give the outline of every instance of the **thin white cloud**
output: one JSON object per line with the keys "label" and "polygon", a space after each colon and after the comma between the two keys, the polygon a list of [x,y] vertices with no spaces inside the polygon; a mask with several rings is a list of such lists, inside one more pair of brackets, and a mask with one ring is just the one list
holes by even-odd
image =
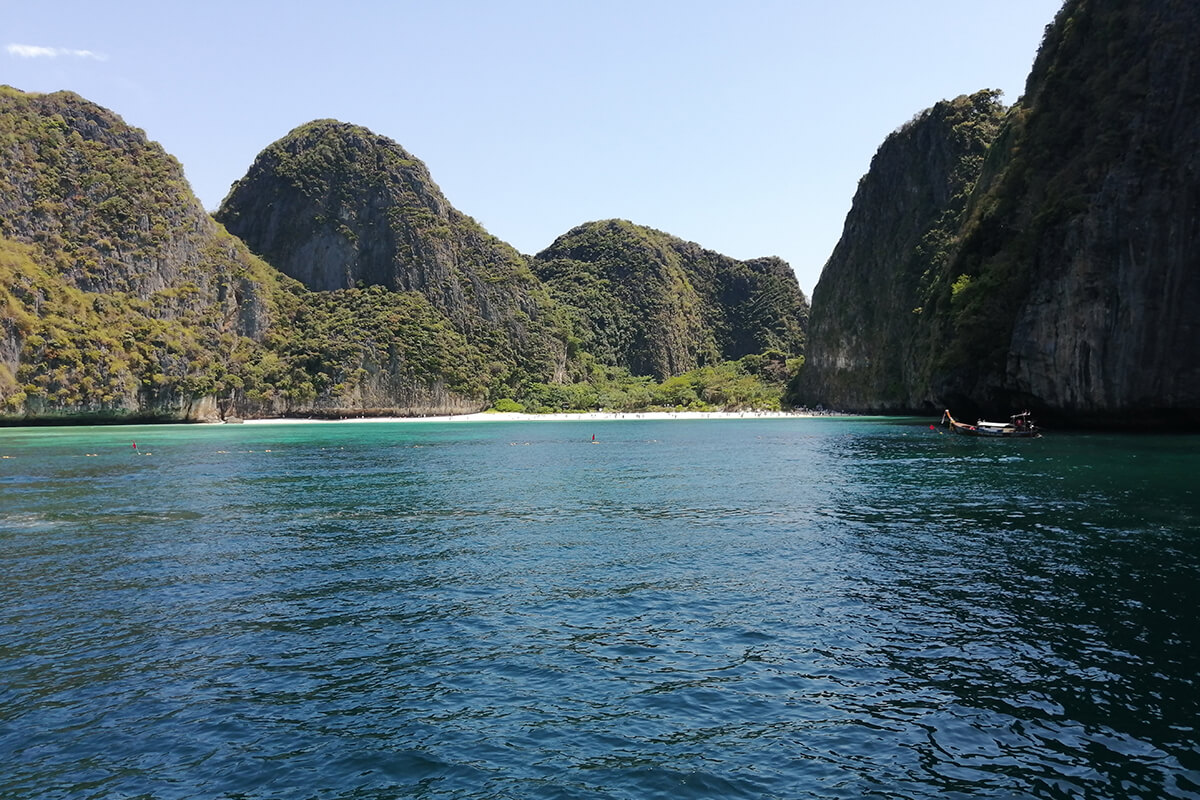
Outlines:
{"label": "thin white cloud", "polygon": [[107,59],[106,55],[87,50],[51,47],[11,43],[6,46],[6,51],[12,56],[23,58],[55,58],[59,57],[80,58],[88,58],[103,61]]}

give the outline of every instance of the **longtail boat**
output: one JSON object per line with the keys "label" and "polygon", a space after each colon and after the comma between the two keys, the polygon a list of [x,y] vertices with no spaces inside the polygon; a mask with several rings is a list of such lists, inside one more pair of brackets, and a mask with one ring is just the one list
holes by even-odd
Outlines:
{"label": "longtail boat", "polygon": [[942,420],[943,424],[948,424],[952,431],[961,435],[1006,438],[1032,438],[1042,436],[1028,410],[1011,416],[1009,422],[994,422],[979,420],[973,425],[955,420],[948,409],[944,413]]}

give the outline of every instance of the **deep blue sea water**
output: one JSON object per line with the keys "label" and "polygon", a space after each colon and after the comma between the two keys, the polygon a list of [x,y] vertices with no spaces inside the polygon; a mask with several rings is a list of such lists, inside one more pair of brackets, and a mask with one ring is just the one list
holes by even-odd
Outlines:
{"label": "deep blue sea water", "polygon": [[763,419],[600,422],[379,423],[0,429],[0,798],[1200,798],[1200,438],[1062,434],[1029,441],[978,441],[929,430],[928,420]]}

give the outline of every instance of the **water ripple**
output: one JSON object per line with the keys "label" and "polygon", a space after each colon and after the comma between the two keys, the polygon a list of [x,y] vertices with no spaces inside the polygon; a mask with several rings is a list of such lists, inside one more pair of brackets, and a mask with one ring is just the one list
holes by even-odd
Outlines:
{"label": "water ripple", "polygon": [[5,451],[27,455],[0,464],[0,725],[0,795],[13,798],[97,796],[200,797],[708,798],[1200,797],[1198,592],[1200,508],[1186,476],[1196,474],[1196,447],[1176,441],[1062,436],[1008,447],[939,437],[922,424],[814,421],[612,423],[592,448],[579,426],[356,425],[137,429],[155,456],[131,459],[125,430],[91,429],[46,437],[4,430]]}

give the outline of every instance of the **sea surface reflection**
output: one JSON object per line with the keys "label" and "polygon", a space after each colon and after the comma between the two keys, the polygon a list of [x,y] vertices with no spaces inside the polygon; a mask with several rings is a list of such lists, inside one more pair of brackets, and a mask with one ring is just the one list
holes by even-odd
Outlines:
{"label": "sea surface reflection", "polygon": [[973,441],[944,435],[921,420],[790,420],[441,424],[356,424],[0,430],[0,744],[3,797],[708,798],[1200,797],[1200,625],[1199,439],[1065,434],[1018,442]]}

